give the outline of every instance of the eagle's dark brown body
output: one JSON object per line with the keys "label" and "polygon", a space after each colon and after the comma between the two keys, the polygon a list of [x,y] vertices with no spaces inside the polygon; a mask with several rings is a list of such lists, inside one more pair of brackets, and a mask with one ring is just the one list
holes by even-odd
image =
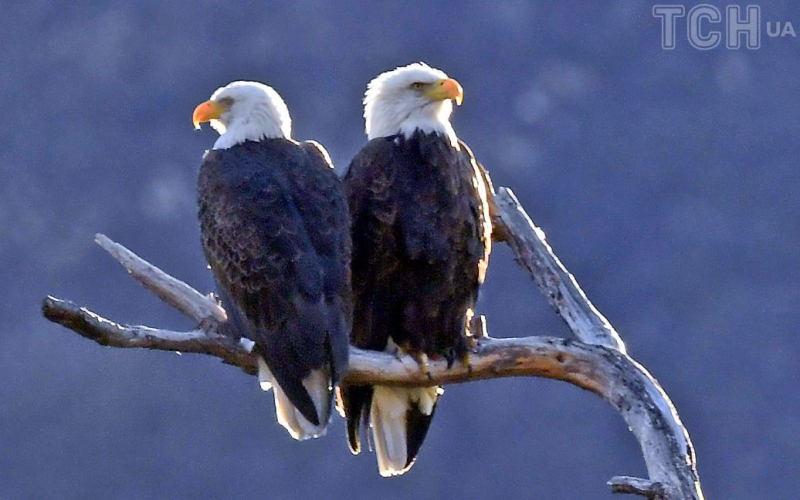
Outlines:
{"label": "eagle's dark brown body", "polygon": [[[487,198],[491,188],[488,178],[464,143],[456,150],[444,136],[417,132],[407,140],[401,135],[372,139],[354,158],[344,181],[352,220],[353,256],[352,260],[354,319],[351,341],[356,347],[384,351],[393,341],[403,352],[435,358],[463,359],[467,352],[465,332],[468,310],[472,309],[484,278],[491,247],[491,227]],[[360,451],[360,423],[369,421],[373,387],[347,387],[342,390],[351,450]],[[427,415],[410,403],[406,416],[407,468],[412,464],[426,435],[433,413]]]}
{"label": "eagle's dark brown body", "polygon": [[313,370],[328,370],[332,387],[346,371],[348,356],[348,335],[351,323],[352,302],[350,292],[350,240],[347,230],[349,219],[342,187],[327,158],[316,144],[280,139],[266,139],[258,142],[246,141],[228,149],[208,151],[202,163],[199,178],[199,214],[204,252],[216,279],[229,322],[238,334],[254,341],[276,381],[303,416],[314,425],[324,425],[329,415],[332,392],[328,395],[327,410],[319,411],[302,382]]}

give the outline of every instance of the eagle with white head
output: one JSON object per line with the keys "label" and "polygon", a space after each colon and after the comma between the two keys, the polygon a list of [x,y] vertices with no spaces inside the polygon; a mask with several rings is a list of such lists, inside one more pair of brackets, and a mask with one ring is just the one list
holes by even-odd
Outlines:
{"label": "eagle with white head", "polygon": [[[353,159],[344,181],[352,222],[353,254],[352,265],[354,312],[352,344],[360,348],[412,354],[425,369],[427,358],[468,361],[467,329],[480,286],[484,280],[491,247],[492,229],[488,201],[492,188],[487,173],[456,134],[449,120],[454,106],[463,100],[462,86],[443,72],[420,62],[383,73],[369,83],[363,104],[368,142]],[[440,387],[411,389],[376,386],[347,386],[340,389],[342,410],[346,414],[349,445],[354,454],[361,450],[360,425],[371,425],[380,475],[391,476],[405,473],[413,464],[425,438],[442,391]]]}
{"label": "eagle with white head", "polygon": [[350,281],[350,237],[346,230],[349,221],[345,195],[325,150],[314,141],[298,142],[291,138],[291,121],[286,104],[275,90],[261,83],[238,81],[216,90],[209,100],[197,106],[192,117],[195,127],[206,121],[221,134],[210,151],[205,154],[200,169],[198,187],[202,246],[218,286],[221,301],[228,315],[227,332],[253,341],[259,357],[259,379],[264,390],[273,387],[277,420],[298,441],[323,435],[330,418],[335,387],[347,370],[352,308]]}

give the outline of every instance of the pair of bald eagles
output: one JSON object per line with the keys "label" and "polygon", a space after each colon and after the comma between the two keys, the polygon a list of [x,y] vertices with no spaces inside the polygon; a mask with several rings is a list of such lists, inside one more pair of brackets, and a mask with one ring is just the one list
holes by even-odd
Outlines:
{"label": "pair of bald eagles", "polygon": [[[368,86],[364,102],[368,142],[354,158],[343,181],[336,177],[328,153],[314,141],[298,142],[292,139],[290,117],[284,101],[273,88],[254,82],[235,82],[221,88],[194,110],[194,125],[208,121],[221,135],[204,157],[199,174],[199,213],[204,251],[217,282],[232,334],[252,340],[259,355],[259,379],[264,390],[273,389],[278,422],[298,441],[323,435],[331,415],[336,387],[348,368],[348,340],[363,349],[411,354],[423,363],[427,358],[467,361],[466,328],[485,273],[491,248],[491,224],[487,200],[491,182],[466,145],[458,139],[449,121],[453,101],[460,105],[463,88],[443,72],[418,62],[377,76]],[[400,475],[412,466],[431,422],[442,388],[398,388],[348,385],[339,388],[339,406],[346,418],[349,445],[354,454],[361,450],[360,425],[371,426],[380,475]]]}

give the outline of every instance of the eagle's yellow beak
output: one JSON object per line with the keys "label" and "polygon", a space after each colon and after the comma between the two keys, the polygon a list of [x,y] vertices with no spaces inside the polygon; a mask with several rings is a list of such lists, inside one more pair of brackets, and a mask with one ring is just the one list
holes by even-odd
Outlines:
{"label": "eagle's yellow beak", "polygon": [[200,124],[214,119],[218,119],[226,110],[214,101],[210,100],[197,106],[193,113],[192,119],[195,129],[200,129]]}
{"label": "eagle's yellow beak", "polygon": [[455,100],[457,105],[461,105],[463,98],[463,90],[460,84],[455,80],[451,78],[443,79],[433,84],[432,88],[427,92],[427,96],[433,100],[441,100],[450,99]]}

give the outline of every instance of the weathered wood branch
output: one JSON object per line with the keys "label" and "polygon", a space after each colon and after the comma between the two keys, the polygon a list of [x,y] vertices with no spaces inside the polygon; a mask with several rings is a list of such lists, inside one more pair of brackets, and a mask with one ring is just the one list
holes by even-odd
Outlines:
{"label": "weathered wood branch", "polygon": [[495,206],[497,211],[493,216],[494,227],[499,228],[502,240],[512,248],[519,264],[527,270],[555,310],[567,324],[575,336],[583,342],[613,348],[624,353],[626,349],[623,341],[608,321],[590,302],[572,274],[564,267],[547,242],[543,231],[535,226],[511,190],[501,186],[495,198]]}
{"label": "weathered wood branch", "polygon": [[98,233],[95,237],[95,242],[123,265],[131,276],[144,286],[148,290],[167,303],[200,323],[208,318],[212,318],[220,323],[227,320],[226,312],[211,298],[202,294],[185,283],[171,276],[138,256],[123,246],[113,241],[104,235]]}
{"label": "weathered wood branch", "polygon": [[[100,345],[121,348],[140,348],[187,353],[206,354],[220,358],[225,363],[242,368],[246,372],[255,375],[258,371],[255,357],[247,346],[228,336],[200,329],[183,332],[151,328],[146,326],[121,324],[105,318],[87,309],[70,302],[48,296],[44,300],[42,307],[43,315],[48,319],[63,326]],[[204,306],[198,303],[196,310],[201,310]],[[198,293],[199,297],[207,298]]]}
{"label": "weathered wood branch", "polygon": [[[594,307],[546,242],[544,233],[534,225],[511,191],[501,187],[492,204],[496,238],[509,244],[519,262],[529,273],[580,342],[567,339],[537,336],[513,339],[478,338],[469,369],[458,364],[448,369],[444,361],[430,361],[430,379],[410,357],[397,358],[383,353],[351,348],[350,369],[344,383],[413,386],[463,383],[486,379],[515,376],[534,376],[563,380],[599,395],[619,412],[640,443],[650,479],[614,477],[609,482],[614,492],[633,493],[664,500],[703,499],[693,449],[688,435],[667,395],[647,370],[627,355],[624,344],[609,322]],[[205,328],[181,332],[118,324],[77,305],[51,297],[44,299],[43,313],[46,317],[102,345],[125,348],[142,348],[212,355],[253,375],[257,372],[256,358],[251,352],[252,342],[236,339],[219,333],[212,327],[225,321],[225,312],[214,300],[164,272],[103,235],[98,235],[96,241],[111,254],[141,283],[160,298],[201,324]],[[479,317],[480,329],[484,328],[483,318]]]}
{"label": "weathered wood branch", "polygon": [[624,493],[641,495],[654,500],[660,500],[665,498],[665,491],[662,484],[644,479],[625,476],[615,476],[607,483],[612,487],[612,491],[616,493]]}

